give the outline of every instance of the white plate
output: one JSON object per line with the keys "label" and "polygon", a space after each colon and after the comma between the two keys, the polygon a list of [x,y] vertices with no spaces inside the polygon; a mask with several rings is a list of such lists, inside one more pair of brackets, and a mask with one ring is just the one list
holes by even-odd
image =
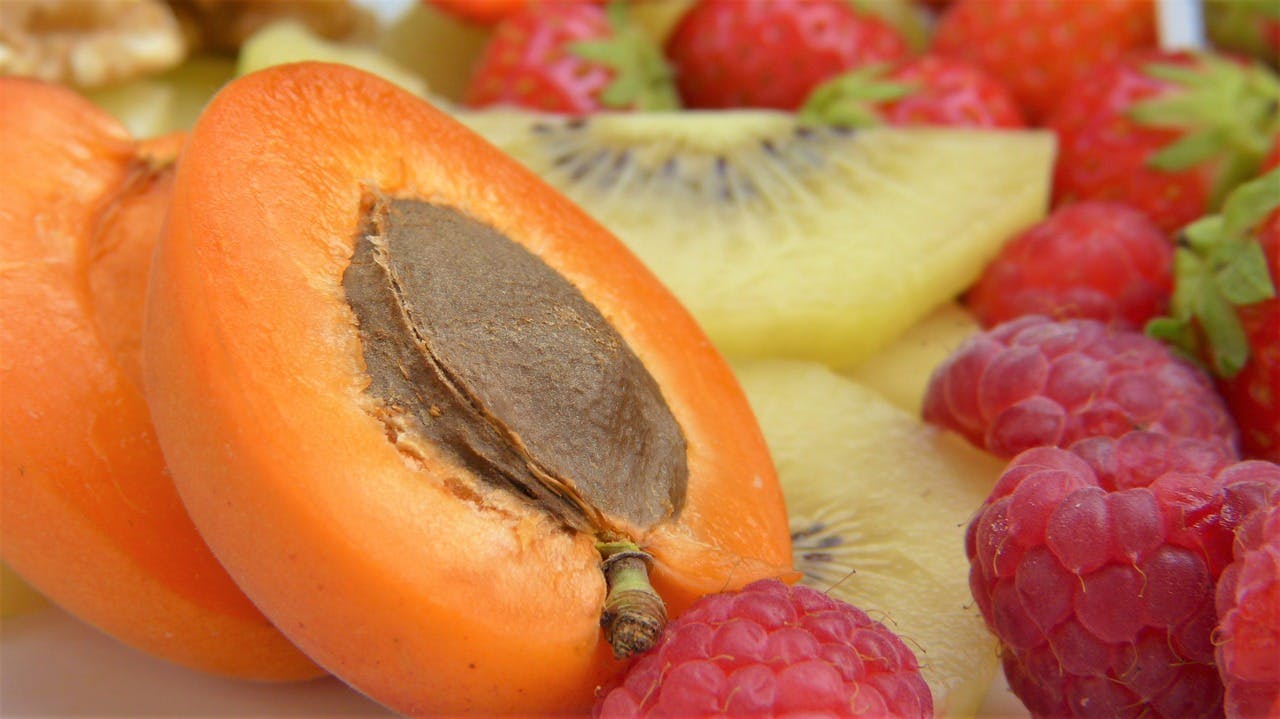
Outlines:
{"label": "white plate", "polygon": [[312,717],[327,716],[360,717],[390,716],[389,712],[338,681],[330,679],[285,684],[263,683],[225,679],[190,670],[152,657],[124,645],[53,607],[2,619],[0,623],[0,715],[5,717],[138,716],[169,717]]}

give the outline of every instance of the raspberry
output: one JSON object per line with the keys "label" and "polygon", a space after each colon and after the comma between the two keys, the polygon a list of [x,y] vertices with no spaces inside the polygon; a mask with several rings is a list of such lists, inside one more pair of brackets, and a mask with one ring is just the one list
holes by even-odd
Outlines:
{"label": "raspberry", "polygon": [[1254,507],[1237,528],[1233,562],[1222,573],[1215,594],[1220,623],[1215,631],[1216,659],[1226,690],[1225,707],[1228,718],[1280,716],[1280,552],[1280,487],[1267,487],[1265,491],[1252,492],[1243,504]]}
{"label": "raspberry", "polygon": [[966,531],[966,552],[971,564],[970,587],[986,623],[1000,639],[1004,670],[1010,686],[1035,716],[1202,717],[1222,712],[1222,684],[1214,663],[1215,581],[1230,562],[1232,536],[1241,516],[1238,496],[1268,485],[1280,488],[1280,465],[1259,461],[1236,462],[1220,443],[1138,430],[1116,438],[1100,436],[1081,441],[1068,449],[1038,446],[1014,457]]}
{"label": "raspberry", "polygon": [[806,586],[788,586],[775,579],[754,582],[739,591],[703,597],[667,627],[657,645],[631,665],[621,682],[603,694],[594,711],[596,717],[813,716],[933,717],[932,695],[920,674],[916,657],[900,638],[859,609]]}
{"label": "raspberry", "polygon": [[1236,453],[1236,426],[1207,373],[1177,356],[1165,344],[1137,332],[1115,328],[1095,320],[1071,319],[1056,321],[1033,314],[1004,323],[968,340],[934,371],[925,394],[923,416],[927,421],[953,430],[995,455],[1009,457],[1036,446],[1068,446],[1083,438],[1098,435],[1115,437],[1136,428],[1221,442]]}
{"label": "raspberry", "polygon": [[966,304],[983,326],[989,328],[1021,315],[1044,314],[1055,318],[1080,317],[1115,323],[1130,329],[1141,329],[1148,320],[1165,312],[1173,284],[1173,247],[1163,232],[1142,212],[1121,203],[1090,201],[1059,207],[1050,216],[1013,239],[989,265],[966,297]]}

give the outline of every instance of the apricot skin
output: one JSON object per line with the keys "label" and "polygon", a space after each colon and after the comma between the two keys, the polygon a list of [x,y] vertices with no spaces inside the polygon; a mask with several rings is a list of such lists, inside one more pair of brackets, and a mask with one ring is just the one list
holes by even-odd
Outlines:
{"label": "apricot skin", "polygon": [[3,559],[23,578],[64,609],[134,647],[185,666],[228,676],[276,681],[320,676],[322,671],[290,644],[243,595],[206,547],[188,517],[167,473],[142,394],[139,350],[148,264],[169,197],[172,165],[181,137],[136,144],[112,118],[68,90],[13,78],[0,78],[0,166],[15,179],[0,196],[0,319],[0,504]]}
{"label": "apricot skin", "polygon": [[427,446],[416,459],[398,450],[371,411],[355,319],[340,282],[353,250],[362,196],[369,190],[456,206],[536,253],[595,303],[652,373],[688,440],[689,489],[681,514],[633,537],[654,555],[654,581],[676,615],[696,596],[790,571],[790,542],[781,492],[759,429],[730,370],[683,308],[618,241],[541,181],[436,109],[365,72],[308,62],[250,74],[225,87],[196,124],[177,174],[169,222],[155,257],[144,340],[146,389],[162,445],[185,503],[218,558],[270,618],[317,662],[381,703],[406,714],[574,714],[588,711],[596,688],[623,668],[602,638],[599,620],[605,589],[593,536],[567,530],[546,514],[484,483]]}

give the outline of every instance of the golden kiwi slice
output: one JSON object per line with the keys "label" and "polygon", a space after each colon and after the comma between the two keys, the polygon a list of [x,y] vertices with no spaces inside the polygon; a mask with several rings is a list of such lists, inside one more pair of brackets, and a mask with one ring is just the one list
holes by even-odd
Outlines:
{"label": "golden kiwi slice", "polygon": [[556,186],[619,236],[684,301],[723,352],[740,357],[778,356],[816,360],[844,368],[874,352],[968,286],[1008,238],[1044,215],[1055,144],[1046,132],[939,129],[875,129],[855,131],[800,125],[791,113],[755,110],[711,112],[611,113],[578,119],[510,110],[460,111],[458,117]]}

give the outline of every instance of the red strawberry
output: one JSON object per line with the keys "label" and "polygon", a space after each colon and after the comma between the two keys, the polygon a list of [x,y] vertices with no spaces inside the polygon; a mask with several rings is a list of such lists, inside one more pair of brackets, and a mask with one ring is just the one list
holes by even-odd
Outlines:
{"label": "red strawberry", "polygon": [[1234,560],[1221,575],[1215,594],[1219,623],[1215,631],[1216,661],[1225,686],[1225,708],[1228,719],[1245,719],[1249,717],[1280,716],[1280,618],[1280,487],[1270,487],[1249,504],[1254,505],[1241,521],[1235,533]]}
{"label": "red strawberry", "polygon": [[672,109],[678,104],[669,71],[659,49],[645,33],[626,19],[626,3],[614,2],[606,8],[588,0],[561,0],[528,4],[497,24],[477,63],[462,101],[472,107],[507,104],[543,111],[582,114],[604,109]]}
{"label": "red strawberry", "polygon": [[1227,199],[1221,214],[1209,216],[1186,227],[1176,257],[1176,285],[1169,317],[1152,322],[1150,332],[1205,360],[1218,379],[1218,385],[1241,430],[1241,446],[1246,455],[1280,462],[1280,300],[1276,293],[1280,283],[1280,166],[1240,186]]}
{"label": "red strawberry", "polygon": [[1101,437],[1085,440],[1069,450],[1042,446],[1017,455],[1003,474],[966,532],[966,551],[971,563],[970,586],[984,619],[1001,640],[1005,677],[1035,717],[1143,717],[1177,719],[1221,716],[1223,688],[1214,664],[1215,582],[1230,562],[1230,546],[1239,517],[1231,493],[1280,487],[1280,465],[1261,461],[1232,462],[1213,444],[1136,431],[1116,439]]}
{"label": "red strawberry", "polygon": [[1086,199],[1101,199],[1125,202],[1147,213],[1164,231],[1172,233],[1188,223],[1216,209],[1231,187],[1254,175],[1280,127],[1280,79],[1262,65],[1248,65],[1211,54],[1180,52],[1146,52],[1131,55],[1102,68],[1068,89],[1046,123],[1058,135],[1060,150],[1054,177],[1055,204]]}
{"label": "red strawberry", "polygon": [[1087,319],[1052,320],[1033,314],[1013,320],[970,338],[935,370],[926,389],[922,416],[928,421],[961,434],[977,446],[999,456],[1010,456],[1036,446],[1069,446],[1089,436],[1118,436],[1135,428],[1217,442],[1235,455],[1236,427],[1207,375],[1156,339]]}
{"label": "red strawberry", "polygon": [[907,57],[908,46],[898,30],[873,15],[858,12],[848,0],[699,0],[681,19],[666,43],[666,54],[675,69],[677,88],[686,107],[698,108],[763,107],[795,111],[815,86],[844,71],[876,62],[891,62]]}
{"label": "red strawberry", "polygon": [[1065,88],[1087,75],[1094,66],[1115,59],[1130,49],[1154,47],[1156,39],[1154,2],[1146,0],[956,0],[941,17],[932,47],[936,52],[967,59],[999,78],[1013,93],[1030,119],[1042,119]]}
{"label": "red strawberry", "polygon": [[801,110],[801,118],[806,122],[852,127],[863,127],[881,124],[900,126],[924,125],[1017,128],[1025,126],[1020,110],[1007,89],[992,76],[962,60],[935,55],[925,55],[892,68],[878,64],[850,71],[821,84],[810,94]]}
{"label": "red strawberry", "polygon": [[1071,317],[1090,318],[1140,330],[1149,319],[1165,312],[1172,287],[1173,247],[1164,234],[1143,213],[1120,203],[1081,202],[1056,209],[1051,215],[1009,242],[988,266],[966,297],[966,304],[983,326],[988,328],[1022,315],[1041,314],[1061,319]]}
{"label": "red strawberry", "polygon": [[859,609],[804,585],[788,586],[777,580],[761,580],[734,592],[704,596],[665,629],[657,645],[631,665],[620,683],[602,695],[593,716],[617,719],[636,717],[837,717],[933,717],[932,697],[910,648],[894,633]]}

